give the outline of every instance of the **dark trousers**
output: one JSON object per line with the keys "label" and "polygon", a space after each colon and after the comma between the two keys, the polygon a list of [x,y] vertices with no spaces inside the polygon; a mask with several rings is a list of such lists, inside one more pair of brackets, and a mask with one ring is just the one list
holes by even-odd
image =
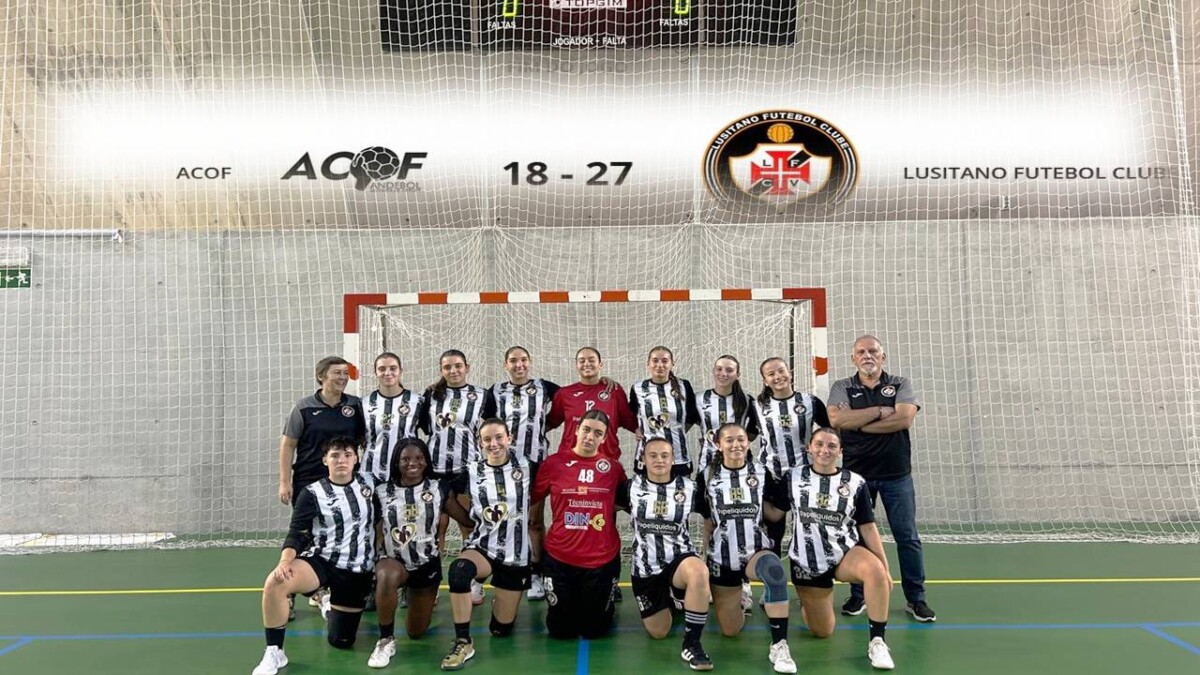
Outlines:
{"label": "dark trousers", "polygon": [[614,595],[620,573],[620,554],[599,568],[590,569],[578,567],[561,562],[547,552],[543,554],[542,571],[546,592],[546,628],[550,637],[560,639],[572,639],[576,638],[593,639],[607,635],[612,629],[614,613]]}
{"label": "dark trousers", "polygon": [[[925,600],[925,574],[922,549],[916,526],[916,503],[914,486],[911,475],[891,480],[868,480],[867,485],[872,502],[881,501],[886,514],[888,525],[897,547],[903,590],[906,600],[911,603]],[[862,585],[851,585],[851,596],[861,600],[863,596]]]}

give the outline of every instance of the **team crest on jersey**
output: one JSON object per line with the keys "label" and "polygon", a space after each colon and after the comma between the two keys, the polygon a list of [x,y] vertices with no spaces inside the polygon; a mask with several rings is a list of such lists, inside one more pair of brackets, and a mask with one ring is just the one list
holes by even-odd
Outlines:
{"label": "team crest on jersey", "polygon": [[411,523],[401,527],[392,528],[390,534],[393,541],[400,546],[405,546],[412,540],[415,535],[417,530],[416,525]]}
{"label": "team crest on jersey", "polygon": [[483,516],[486,521],[494,525],[501,523],[507,518],[508,512],[508,507],[507,503],[500,502],[489,506],[483,509]]}
{"label": "team crest on jersey", "polygon": [[677,490],[674,494],[674,501],[679,504],[683,504],[686,500],[686,495],[685,491],[681,490]]}
{"label": "team crest on jersey", "polygon": [[881,395],[884,397],[894,397],[896,393],[896,387],[892,385],[887,385],[881,389]]}
{"label": "team crest on jersey", "polygon": [[513,469],[511,475],[514,480],[521,480],[523,477],[523,472],[519,469]]}
{"label": "team crest on jersey", "polygon": [[381,427],[384,431],[392,429],[392,424],[394,420],[394,415],[390,413],[385,413],[381,418]]}
{"label": "team crest on jersey", "polygon": [[803,403],[797,403],[794,407],[794,411],[799,415],[804,415],[806,411],[806,408]]}
{"label": "team crest on jersey", "polygon": [[822,508],[826,508],[830,505],[831,501],[831,495],[824,493],[818,493],[816,500],[818,506]]}
{"label": "team crest on jersey", "polygon": [[537,388],[534,384],[529,384],[525,389],[525,393],[529,395],[533,395],[537,393]]}
{"label": "team crest on jersey", "polygon": [[399,407],[397,412],[401,415],[408,415],[410,412],[410,408],[408,404],[404,404]]}
{"label": "team crest on jersey", "polygon": [[424,502],[429,503],[433,502],[434,497],[433,493],[429,491],[425,491],[421,494],[421,498]]}
{"label": "team crest on jersey", "polygon": [[453,412],[448,413],[444,413],[437,416],[437,423],[440,428],[444,429],[454,425],[458,418],[457,414]]}
{"label": "team crest on jersey", "polygon": [[598,394],[597,398],[602,401],[607,401],[610,397],[609,391],[602,391]]}
{"label": "team crest on jersey", "polygon": [[837,491],[840,496],[845,497],[850,497],[850,489],[847,483],[842,483],[839,487]]}
{"label": "team crest on jersey", "polygon": [[355,416],[355,409],[351,406],[342,406],[341,410],[341,414],[345,417],[349,418]]}
{"label": "team crest on jersey", "polygon": [[368,499],[372,496],[373,490],[369,487],[365,486],[361,488],[360,492],[363,497]]}
{"label": "team crest on jersey", "polygon": [[477,400],[478,396],[475,392],[469,392],[467,395],[467,399],[472,402]]}
{"label": "team crest on jersey", "polygon": [[600,459],[596,464],[596,469],[601,472],[604,473],[608,472],[611,468],[610,462],[606,459]]}
{"label": "team crest on jersey", "polygon": [[746,480],[747,485],[752,488],[757,488],[759,482],[757,478],[753,476],[749,476]]}

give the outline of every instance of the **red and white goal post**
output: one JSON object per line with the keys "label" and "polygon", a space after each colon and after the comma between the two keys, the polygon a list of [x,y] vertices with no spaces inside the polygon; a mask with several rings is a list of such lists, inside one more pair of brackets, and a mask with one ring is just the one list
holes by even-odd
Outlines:
{"label": "red and white goal post", "polygon": [[698,392],[711,387],[711,362],[727,352],[740,360],[742,387],[753,394],[762,387],[757,365],[767,357],[780,356],[791,361],[797,388],[824,396],[828,391],[827,304],[824,288],[746,288],[573,291],[356,293],[344,295],[344,357],[352,363],[351,393],[364,393],[374,388],[373,359],[383,351],[393,351],[403,359],[405,385],[418,390],[437,378],[438,358],[447,348],[465,351],[472,368],[468,381],[485,386],[506,377],[501,364],[505,349],[516,344],[527,348],[534,360],[534,375],[566,384],[577,380],[573,365],[576,351],[583,346],[596,346],[605,358],[605,374],[626,386],[645,377],[645,362],[650,348],[661,343],[674,350],[677,376],[690,379]]}

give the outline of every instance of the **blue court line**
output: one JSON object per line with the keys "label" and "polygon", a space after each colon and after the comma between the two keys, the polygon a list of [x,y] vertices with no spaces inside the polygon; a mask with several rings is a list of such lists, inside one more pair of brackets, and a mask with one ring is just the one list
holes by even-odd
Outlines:
{"label": "blue court line", "polygon": [[15,642],[0,649],[0,656],[3,656],[35,641],[32,637],[20,638]]}
{"label": "blue court line", "polygon": [[1181,647],[1195,655],[1200,656],[1200,648],[1182,639],[1163,631],[1154,624],[1146,624],[1141,627],[1148,632]]}
{"label": "blue court line", "polygon": [[576,675],[587,675],[589,668],[590,641],[586,639],[580,639],[577,652],[577,662]]}

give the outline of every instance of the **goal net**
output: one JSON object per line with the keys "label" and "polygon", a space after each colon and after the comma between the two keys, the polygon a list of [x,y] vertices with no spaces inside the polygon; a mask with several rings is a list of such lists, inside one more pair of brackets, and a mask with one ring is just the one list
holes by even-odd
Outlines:
{"label": "goal net", "polygon": [[[456,346],[470,355],[477,384],[501,378],[500,355],[511,342],[530,348],[540,375],[570,382],[573,350],[594,342],[623,386],[642,376],[647,348],[661,342],[677,350],[679,375],[701,386],[718,351],[741,358],[747,390],[761,387],[755,367],[769,352],[793,354],[796,373],[812,372],[812,301],[452,302],[484,290],[825,288],[829,379],[850,376],[849,347],[862,332],[881,336],[889,371],[911,378],[924,404],[912,431],[921,536],[952,541],[1085,540],[1200,542],[1200,200],[1196,188],[1196,4],[1175,0],[245,0],[10,0],[0,12],[0,362],[11,392],[0,400],[0,553],[128,546],[279,544],[289,510],[277,501],[279,435],[291,405],[314,390],[313,363],[345,349],[347,295],[380,292],[386,297],[353,305],[359,343],[345,355],[364,362],[386,346],[403,356],[410,387],[429,384],[440,351]],[[444,304],[401,304],[389,296],[448,292]]]}

